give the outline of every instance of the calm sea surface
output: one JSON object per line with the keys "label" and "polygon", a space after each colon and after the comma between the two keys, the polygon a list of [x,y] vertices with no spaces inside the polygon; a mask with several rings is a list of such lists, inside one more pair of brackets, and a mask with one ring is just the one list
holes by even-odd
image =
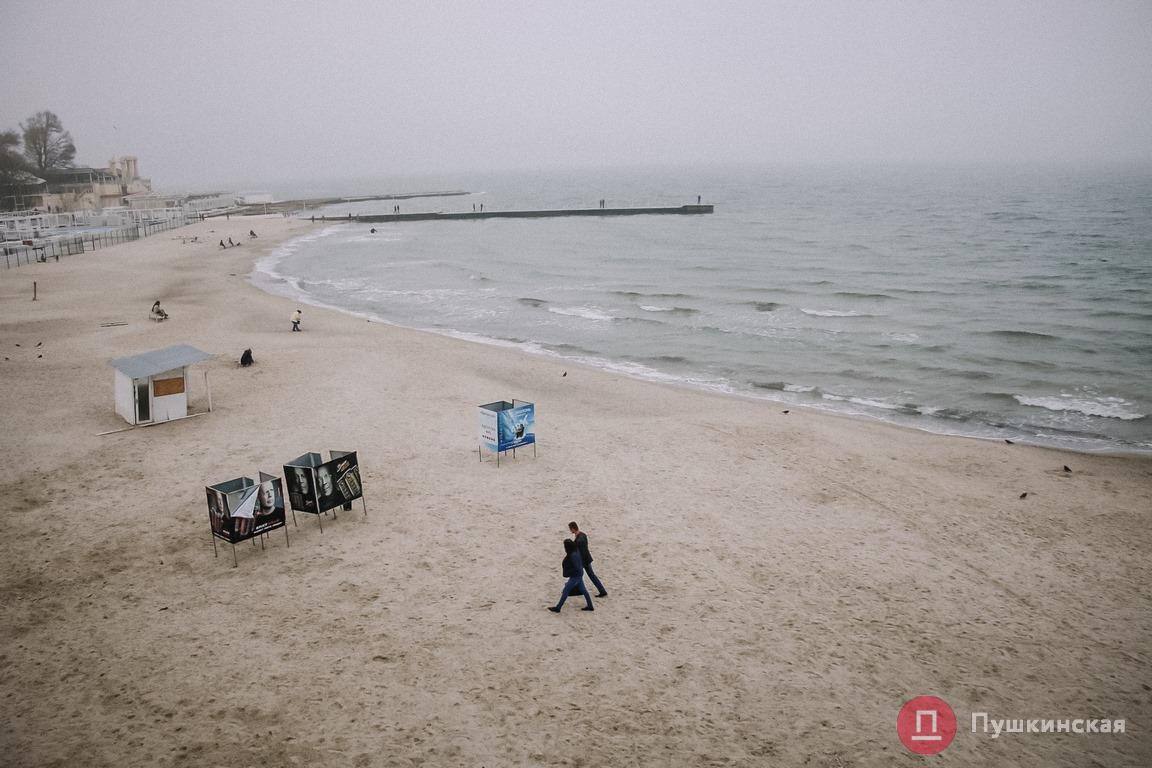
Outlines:
{"label": "calm sea surface", "polygon": [[[1152,169],[1056,170],[790,168],[718,172],[636,170],[366,182],[364,191],[470,190],[470,196],[400,200],[401,212],[576,207],[693,204],[698,194],[717,207],[714,215],[497,220],[324,226],[286,245],[259,264],[253,281],[269,290],[393,323],[484,341],[515,344],[528,350],[652,379],[882,419],[935,432],[1031,442],[1088,451],[1152,452]],[[392,201],[332,206],[327,215],[391,211]]]}

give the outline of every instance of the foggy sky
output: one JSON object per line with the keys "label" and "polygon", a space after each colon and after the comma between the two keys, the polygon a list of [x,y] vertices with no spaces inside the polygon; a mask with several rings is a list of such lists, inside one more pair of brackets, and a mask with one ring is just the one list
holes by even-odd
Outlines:
{"label": "foggy sky", "polygon": [[621,2],[433,2],[157,2],[2,0],[0,12],[0,131],[45,108],[57,112],[76,142],[78,164],[104,166],[113,155],[136,154],[143,174],[162,189],[303,178],[638,165],[729,164],[816,162],[1152,162],[1152,2],[879,1]]}

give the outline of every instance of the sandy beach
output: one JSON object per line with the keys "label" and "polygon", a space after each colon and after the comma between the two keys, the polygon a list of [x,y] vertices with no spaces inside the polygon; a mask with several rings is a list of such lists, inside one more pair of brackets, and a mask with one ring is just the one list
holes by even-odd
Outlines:
{"label": "sandy beach", "polygon": [[[9,766],[914,766],[926,762],[900,745],[894,724],[902,703],[922,693],[940,696],[955,710],[960,730],[938,765],[1143,766],[1152,763],[1152,458],[1079,454],[936,435],[773,404],[638,381],[500,347],[469,343],[303,305],[303,333],[290,333],[291,301],[262,292],[247,281],[255,259],[318,224],[277,218],[214,220],[128,244],[0,274],[0,409],[6,470],[0,631],[0,763]],[[358,450],[367,504],[323,522],[305,514],[258,546],[212,549],[203,487],[280,467],[303,452]],[[215,355],[189,371],[192,419],[130,430],[113,411],[111,359],[182,342]],[[476,405],[512,397],[536,403],[539,449],[502,462],[477,461]],[[571,601],[554,616],[568,520],[584,528],[609,595],[587,614]],[[995,718],[1124,718],[1126,734],[972,734],[973,711]],[[171,315],[163,324],[147,318],[156,298]],[[256,366],[238,367],[243,349],[252,348]],[[228,236],[244,245],[222,251],[216,242]]]}

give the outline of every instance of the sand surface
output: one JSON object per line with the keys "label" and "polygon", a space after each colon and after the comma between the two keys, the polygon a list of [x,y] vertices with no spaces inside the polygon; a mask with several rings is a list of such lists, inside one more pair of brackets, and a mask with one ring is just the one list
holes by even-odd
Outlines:
{"label": "sand surface", "polygon": [[[1142,766],[1152,764],[1152,460],[1079,454],[932,435],[758,402],[641,382],[522,353],[405,330],[305,305],[302,334],[288,331],[293,302],[261,292],[247,281],[254,258],[314,225],[280,219],[214,220],[126,245],[0,273],[0,432],[5,460],[0,621],[0,764],[7,766],[705,766],[915,766],[930,760],[906,752],[894,732],[899,706],[917,694],[938,694],[956,709],[961,731],[935,765]],[[259,546],[212,549],[203,486],[278,468],[305,451],[358,450],[368,506],[323,522],[306,515]],[[191,369],[191,409],[207,411],[204,371],[209,373],[214,411],[193,419],[102,435],[127,425],[114,413],[110,358],[189,342],[216,357]],[[476,457],[476,404],[515,397],[536,402],[539,450],[497,464]],[[561,590],[561,541],[572,518],[588,532],[597,571],[610,593],[593,613],[545,611]],[[970,733],[974,710],[1005,718],[1124,718],[1125,735]],[[172,317],[157,325],[146,314],[158,297]],[[258,364],[243,370],[236,361],[249,346]],[[231,236],[245,245],[222,252],[215,241]]]}

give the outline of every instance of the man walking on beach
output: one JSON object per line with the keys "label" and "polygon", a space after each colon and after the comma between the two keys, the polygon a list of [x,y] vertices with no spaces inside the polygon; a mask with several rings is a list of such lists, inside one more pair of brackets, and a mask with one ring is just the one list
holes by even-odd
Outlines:
{"label": "man walking on beach", "polygon": [[301,313],[301,309],[296,309],[291,316],[292,330],[294,332],[300,331]]}
{"label": "man walking on beach", "polygon": [[606,597],[607,593],[604,587],[591,568],[592,560],[588,547],[588,540],[587,535],[580,530],[576,522],[574,521],[569,523],[569,528],[574,536],[575,542],[580,554],[584,570],[593,584],[598,589],[597,597]]}

